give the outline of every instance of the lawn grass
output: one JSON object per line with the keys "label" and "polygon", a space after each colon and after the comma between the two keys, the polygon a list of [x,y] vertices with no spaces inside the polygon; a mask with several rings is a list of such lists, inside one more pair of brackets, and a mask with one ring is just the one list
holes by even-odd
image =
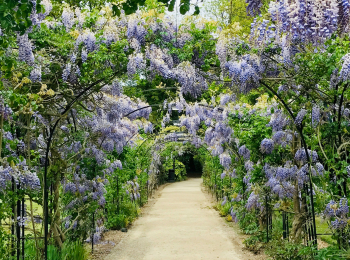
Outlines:
{"label": "lawn grass", "polygon": [[[32,202],[33,208],[33,215],[36,216],[41,216],[42,219],[43,217],[43,210],[42,206],[34,202]],[[25,234],[32,234],[32,230],[33,226],[31,222],[31,218],[30,215],[27,215],[27,225],[25,230]],[[10,234],[10,227],[12,226],[8,225],[11,223],[10,219],[6,219],[1,222],[0,221],[0,225],[2,225],[5,231],[9,232]],[[28,212],[28,214],[31,214],[29,197],[25,199],[26,208],[26,212]],[[41,231],[42,229],[42,224],[36,223],[35,222],[35,227],[36,231]],[[27,230],[28,227],[31,230]]]}
{"label": "lawn grass", "polygon": [[[327,222],[321,218],[320,217],[316,217],[316,222],[317,234],[331,234],[331,230],[330,230]],[[331,245],[335,245],[336,244],[336,240],[333,239],[331,235],[319,235],[318,237],[323,241]]]}

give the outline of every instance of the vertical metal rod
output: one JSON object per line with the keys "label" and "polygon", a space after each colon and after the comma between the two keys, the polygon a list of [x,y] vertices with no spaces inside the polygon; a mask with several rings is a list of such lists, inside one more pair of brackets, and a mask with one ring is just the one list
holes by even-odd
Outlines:
{"label": "vertical metal rod", "polygon": [[221,198],[225,197],[224,196],[224,192],[223,179],[221,181]]}
{"label": "vertical metal rod", "polygon": [[[15,217],[16,213],[15,208],[15,200],[13,199],[12,203],[12,207],[13,221],[11,227],[11,235],[12,233],[11,242],[11,255],[14,256],[15,256],[15,226],[16,222]],[[13,177],[12,179],[12,189],[13,195],[15,192],[15,181]]]}
{"label": "vertical metal rod", "polygon": [[[22,259],[24,260],[25,258],[25,227],[23,224],[22,229]],[[22,219],[24,219],[25,215],[25,200],[23,196],[22,201]]]}
{"label": "vertical metal rod", "polygon": [[289,219],[288,214],[286,214],[287,220],[287,236],[289,242]]}
{"label": "vertical metal rod", "polygon": [[[21,241],[21,236],[20,232],[21,230],[20,221],[22,221],[21,218],[21,199],[20,201],[17,197],[17,213],[16,217],[17,217],[16,227],[17,245],[17,260],[20,260],[20,256],[21,250],[20,245],[21,247],[20,239]],[[20,188],[19,184],[17,184],[17,190],[16,194],[18,197],[18,191]]]}
{"label": "vertical metal rod", "polygon": [[285,217],[286,213],[283,211],[282,210],[282,215],[283,229],[283,239],[286,239],[286,215]]}
{"label": "vertical metal rod", "polygon": [[266,237],[268,243],[269,241],[269,218],[268,213],[267,200],[267,196],[265,196],[265,201],[266,217],[266,233],[267,231]]}
{"label": "vertical metal rod", "polygon": [[119,183],[118,172],[117,175],[117,214],[119,214]]}
{"label": "vertical metal rod", "polygon": [[92,248],[92,254],[94,250],[94,241],[95,225],[95,212],[93,212],[92,217],[92,232],[93,230],[91,238]]}
{"label": "vertical metal rod", "polygon": [[140,180],[140,192],[139,190],[140,198],[139,200],[140,204],[140,208],[142,205],[142,180]]}

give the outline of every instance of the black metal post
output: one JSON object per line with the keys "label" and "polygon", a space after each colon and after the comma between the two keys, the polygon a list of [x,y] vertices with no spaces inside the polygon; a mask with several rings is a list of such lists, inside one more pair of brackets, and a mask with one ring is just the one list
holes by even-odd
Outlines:
{"label": "black metal post", "polygon": [[286,228],[287,233],[287,237],[289,241],[289,217],[287,213],[286,214],[286,219],[287,227],[286,225],[287,230]]}
{"label": "black metal post", "polygon": [[[22,229],[22,260],[26,259],[25,258],[25,227],[23,224]],[[24,219],[26,215],[25,212],[25,200],[23,195],[22,202],[22,219]]]}
{"label": "black metal post", "polygon": [[142,205],[142,180],[140,180],[140,192],[139,190],[140,198],[140,208]]}
{"label": "black metal post", "polygon": [[285,217],[285,213],[286,212],[282,211],[282,219],[283,233],[283,239],[286,239],[286,226],[285,223],[286,225],[285,221],[286,223]]}
{"label": "black metal post", "polygon": [[119,183],[118,172],[117,175],[117,214],[119,214]]}
{"label": "black metal post", "polygon": [[267,196],[265,196],[265,203],[266,219],[266,230],[267,236],[266,234],[267,242],[269,242],[269,219],[268,208],[267,204],[268,204],[267,200]]}
{"label": "black metal post", "polygon": [[224,196],[224,191],[223,178],[221,181],[221,200]]}
{"label": "black metal post", "polygon": [[[17,246],[17,260],[20,260],[21,246],[20,239],[21,241],[21,233],[20,235],[21,228],[20,224],[21,218],[21,199],[20,201],[17,197],[17,213],[16,218],[17,216],[16,228]],[[18,183],[17,185],[17,196],[19,195],[18,192],[19,188],[20,190],[20,186]]]}
{"label": "black metal post", "polygon": [[[11,227],[11,235],[12,233],[11,242],[11,253],[12,257],[15,256],[15,232],[16,218],[15,220],[16,215],[15,206],[16,206],[14,198],[12,202],[12,207],[13,221]],[[12,179],[12,191],[14,195],[15,193],[15,181],[13,177]]]}
{"label": "black metal post", "polygon": [[91,237],[92,249],[92,254],[94,250],[94,241],[95,225],[95,212],[93,212],[92,215],[92,233]]}

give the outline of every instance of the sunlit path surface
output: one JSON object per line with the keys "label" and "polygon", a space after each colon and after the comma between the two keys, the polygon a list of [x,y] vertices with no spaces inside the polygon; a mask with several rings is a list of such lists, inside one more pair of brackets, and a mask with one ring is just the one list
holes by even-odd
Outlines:
{"label": "sunlit path surface", "polygon": [[113,249],[112,253],[104,259],[109,260],[131,259],[135,260],[146,259],[152,260],[187,259],[228,259],[232,260],[239,259],[247,259],[236,251],[223,220],[218,217],[218,213],[214,210],[210,208],[210,203],[201,189],[202,178],[194,178],[181,182],[173,183],[165,187],[161,193],[160,197],[149,211],[148,213],[138,219],[135,223],[125,239]]}

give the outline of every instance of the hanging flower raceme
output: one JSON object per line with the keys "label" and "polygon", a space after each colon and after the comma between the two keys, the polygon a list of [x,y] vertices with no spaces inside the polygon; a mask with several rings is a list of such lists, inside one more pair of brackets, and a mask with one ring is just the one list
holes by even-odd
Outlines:
{"label": "hanging flower raceme", "polygon": [[176,75],[176,78],[180,84],[181,88],[181,92],[184,94],[188,94],[196,98],[200,96],[203,91],[207,90],[208,86],[208,85],[204,77],[199,74],[191,63],[186,61],[181,63],[173,70],[175,75]]}
{"label": "hanging flower raceme", "polygon": [[252,192],[249,197],[247,201],[247,202],[246,206],[247,210],[259,209],[263,209],[264,208],[260,201],[259,196],[259,195],[254,192]]}
{"label": "hanging flower raceme", "polygon": [[[295,156],[295,160],[300,163],[303,164],[307,163],[307,156],[306,152],[304,148],[300,148],[296,153]],[[312,151],[308,149],[308,153],[312,161],[312,162],[316,163],[318,159],[318,155],[316,151]]]}
{"label": "hanging flower raceme", "polygon": [[259,14],[260,14],[260,8],[262,7],[262,3],[261,0],[246,0],[247,6],[247,14],[251,16],[255,16]]}
{"label": "hanging flower raceme", "polygon": [[223,106],[230,101],[231,97],[229,94],[226,94],[222,96],[220,100],[220,104]]}
{"label": "hanging flower raceme", "polygon": [[272,130],[275,132],[283,130],[289,123],[290,122],[288,118],[283,114],[282,110],[277,109],[271,117],[270,121],[267,125],[268,127],[272,127]]}
{"label": "hanging flower raceme", "polygon": [[266,139],[263,139],[261,143],[260,148],[262,152],[267,154],[271,154],[274,148],[274,141],[270,139],[264,138]]}
{"label": "hanging flower raceme", "polygon": [[272,192],[278,195],[280,199],[289,198],[293,198],[295,190],[295,186],[292,184],[295,179],[296,181],[297,175],[297,166],[291,164],[291,162],[287,162],[283,167],[273,167],[268,164],[265,164],[264,168],[263,168],[268,181],[265,185],[271,188]]}
{"label": "hanging flower raceme", "polygon": [[275,144],[280,145],[283,147],[287,147],[285,146],[290,145],[293,139],[293,133],[294,135],[296,134],[291,132],[293,131],[287,130],[283,131],[278,131],[273,135],[272,140],[273,140]]}
{"label": "hanging flower raceme", "polygon": [[[131,40],[137,41],[137,46],[139,46],[144,45],[145,41],[145,38],[147,34],[147,30],[144,25],[146,23],[145,22],[139,19],[134,15],[131,15],[129,21],[128,20],[127,31],[127,36],[129,41],[133,41]],[[136,47],[135,50],[139,50],[139,47]]]}
{"label": "hanging flower raceme", "polygon": [[326,208],[324,212],[324,216],[325,218],[330,220],[330,227],[334,230],[341,230],[348,226],[349,218],[348,213],[349,215],[349,211],[348,200],[345,198],[341,198],[339,202],[340,203],[338,203],[333,200],[330,201],[326,206]]}
{"label": "hanging flower raceme", "polygon": [[145,125],[144,130],[145,133],[152,133],[153,131],[153,124],[151,123],[149,123]]}
{"label": "hanging flower raceme", "polygon": [[259,81],[261,77],[261,73],[265,70],[264,66],[260,62],[258,56],[248,55],[244,55],[240,61],[230,61],[225,64],[225,68],[228,70],[230,78],[235,84],[239,85],[240,89],[242,93],[246,93],[259,85]]}
{"label": "hanging flower raceme", "polygon": [[17,36],[18,48],[18,52],[19,60],[22,61],[26,62],[29,65],[33,65],[34,63],[34,57],[33,50],[34,48],[32,43],[28,38],[28,34],[22,34],[24,35],[19,35]]}
{"label": "hanging flower raceme", "polygon": [[224,196],[223,200],[221,204],[221,206],[224,206],[227,202],[227,196]]}
{"label": "hanging flower raceme", "polygon": [[221,154],[220,154],[219,158],[220,160],[220,164],[226,169],[228,169],[230,167],[231,163],[231,159],[230,155],[226,152],[225,152]]}
{"label": "hanging flower raceme", "polygon": [[226,171],[225,171],[221,173],[220,178],[223,179],[226,177]]}
{"label": "hanging flower raceme", "polygon": [[26,164],[25,160],[21,161],[17,164],[18,165],[12,166],[8,165],[0,166],[0,191],[2,191],[6,189],[11,181],[15,181],[16,185],[19,185],[20,189],[26,190],[39,191],[41,187],[40,180],[36,173],[29,170],[29,168]]}
{"label": "hanging flower raceme", "polygon": [[152,44],[150,48],[146,50],[146,56],[150,61],[150,65],[149,70],[152,74],[157,73],[163,77],[167,79],[172,78],[170,79],[175,79],[175,75],[172,70],[173,66],[173,61],[172,57],[168,54],[168,50],[166,49],[163,50],[159,48]]}
{"label": "hanging flower raceme", "polygon": [[250,158],[250,152],[248,148],[244,145],[240,147],[238,151],[239,155],[241,155],[245,160],[249,160]]}
{"label": "hanging flower raceme", "polygon": [[74,23],[74,11],[69,8],[65,8],[62,13],[61,18],[62,18],[62,22],[66,29],[66,31],[69,31],[72,27]]}
{"label": "hanging flower raceme", "polygon": [[3,119],[7,121],[7,120],[11,119],[11,116],[13,113],[12,109],[7,105],[5,104],[4,103],[2,98],[0,98],[0,116],[4,118]]}
{"label": "hanging flower raceme", "polygon": [[317,127],[318,123],[319,125],[320,119],[320,109],[316,104],[314,107],[313,105],[312,112],[312,116],[311,114],[312,122],[312,127],[315,127],[313,128]]}
{"label": "hanging flower raceme", "polygon": [[131,200],[132,201],[136,200],[140,198],[140,194],[139,191],[140,187],[138,183],[137,182],[137,176],[135,176],[135,178],[131,181],[127,181],[125,185],[124,184],[124,189],[125,189],[127,196],[128,194]]}
{"label": "hanging flower raceme", "polygon": [[298,112],[297,116],[296,116],[294,121],[297,126],[301,126],[302,123],[304,118],[307,113],[307,110],[306,109],[302,109]]}
{"label": "hanging flower raceme", "polygon": [[145,69],[146,67],[146,61],[145,61],[142,53],[139,53],[135,54],[131,54],[129,57],[129,61],[127,67],[128,74],[130,77],[134,76],[137,72]]}

